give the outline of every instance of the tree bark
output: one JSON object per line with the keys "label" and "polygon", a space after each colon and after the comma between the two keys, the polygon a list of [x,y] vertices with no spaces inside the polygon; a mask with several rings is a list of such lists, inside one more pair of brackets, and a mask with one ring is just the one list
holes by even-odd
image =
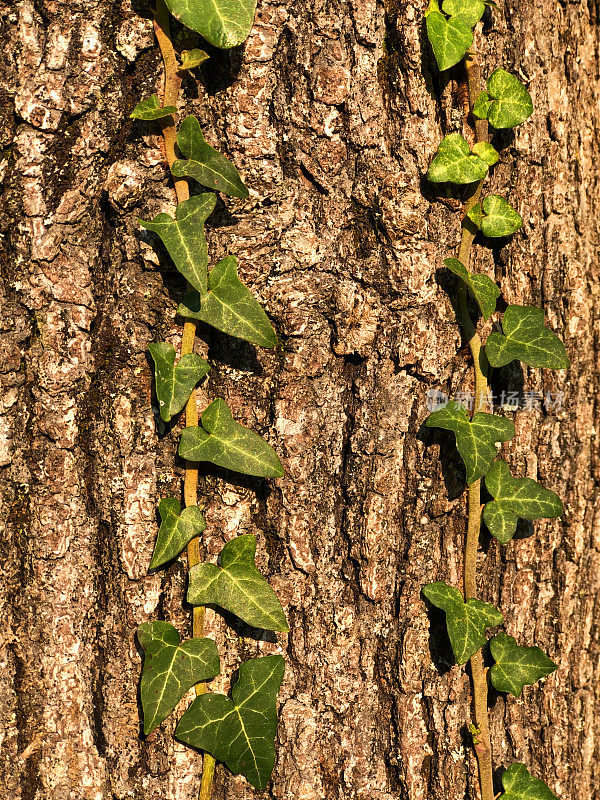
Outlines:
{"label": "tree bark", "polygon": [[[449,441],[423,430],[428,390],[469,390],[471,370],[439,268],[459,245],[460,203],[435,196],[422,178],[444,132],[467,129],[462,69],[437,74],[421,25],[425,4],[349,0],[284,3],[262,0],[246,47],[212,54],[208,66],[186,78],[180,112],[198,114],[208,140],[235,160],[252,192],[248,201],[222,200],[207,225],[211,263],[230,252],[239,257],[241,277],[265,304],[282,343],[271,353],[201,328],[197,347],[213,364],[199,402],[224,396],[239,420],[266,436],[285,462],[285,478],[268,482],[203,469],[200,493],[207,498],[204,555],[213,560],[227,539],[249,531],[259,538],[259,564],[284,604],[292,632],[267,642],[239,636],[214,612],[207,613],[207,629],[222,651],[223,673],[214,686],[226,691],[242,657],[280,651],[286,658],[273,782],[263,796],[309,800],[456,800],[479,795],[466,729],[470,718],[468,674],[453,662],[440,617],[427,610],[419,591],[437,578],[459,587],[466,512],[459,461]],[[2,58],[0,136],[4,182],[2,226],[0,469],[2,521],[0,677],[1,779],[5,800],[191,800],[197,796],[202,760],[172,737],[175,715],[147,738],[142,737],[137,689],[142,662],[134,634],[138,623],[162,617],[189,635],[185,559],[148,575],[160,497],[180,496],[183,465],[176,455],[180,422],[165,428],[158,417],[146,349],[150,341],[180,342],[181,323],[174,313],[186,287],[158,243],[137,224],[176,204],[156,127],[128,119],[136,101],[163,87],[148,7],[123,0],[0,0]],[[516,699],[493,693],[490,712],[496,779],[512,761],[521,761],[563,800],[600,797],[599,590],[600,578],[600,289],[599,46],[598,7],[593,3],[526,0],[493,8],[476,43],[486,75],[498,65],[515,72],[529,87],[536,110],[527,124],[498,138],[504,149],[485,190],[506,195],[524,218],[524,227],[507,245],[478,244],[474,266],[499,280],[505,301],[542,306],[573,360],[567,374],[510,366],[495,377],[495,391],[540,392],[541,407],[513,412],[518,434],[502,451],[518,475],[533,477],[559,493],[567,508],[561,520],[537,522],[504,548],[483,533],[478,580],[480,596],[502,608],[508,632],[522,644],[543,646],[560,668]],[[219,767],[214,799],[258,797],[245,781]]]}

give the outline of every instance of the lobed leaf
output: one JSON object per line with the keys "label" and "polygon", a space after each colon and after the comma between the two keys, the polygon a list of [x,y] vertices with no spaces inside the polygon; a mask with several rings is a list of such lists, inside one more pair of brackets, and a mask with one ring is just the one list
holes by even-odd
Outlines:
{"label": "lobed leaf", "polygon": [[472,27],[480,20],[485,10],[485,3],[481,0],[444,0],[442,6],[443,12],[451,17],[454,16],[460,16]]}
{"label": "lobed leaf", "polygon": [[482,203],[478,203],[466,214],[482,232],[488,238],[509,236],[523,226],[522,219],[518,212],[509,205],[504,198],[499,195],[488,195]]}
{"label": "lobed leaf", "polygon": [[439,69],[443,71],[457,64],[464,56],[472,45],[473,39],[473,34],[471,26],[466,18],[462,16],[454,16],[447,19],[439,10],[436,4],[430,4],[430,10],[425,14],[427,35],[429,40]]}
{"label": "lobed leaf", "polygon": [[559,800],[556,796],[548,787],[544,782],[530,775],[524,764],[514,763],[506,770],[502,776],[502,781],[504,792],[497,800]]}
{"label": "lobed leaf", "polygon": [[438,427],[455,432],[457,450],[465,463],[467,484],[471,484],[483,476],[491,466],[497,455],[495,443],[509,441],[515,434],[515,425],[510,419],[478,411],[469,422],[466,408],[455,401],[450,401],[446,406],[431,413],[425,423],[427,427]]}
{"label": "lobed leaf", "polygon": [[232,688],[231,699],[222,694],[206,693],[196,698],[185,713],[176,728],[175,735],[178,739],[192,746],[209,752],[219,761],[223,762],[234,773],[241,773],[257,789],[264,789],[271,775],[275,760],[275,749],[274,740],[277,726],[276,699],[284,675],[284,659],[277,654],[261,658],[248,660],[240,666],[238,680]]}
{"label": "lobed leaf", "polygon": [[204,223],[214,209],[216,202],[216,195],[211,192],[195,196],[177,206],[175,219],[165,213],[158,214],[152,222],[140,220],[141,226],[158,234],[168,251],[177,269],[197,291],[203,293],[207,292],[207,268],[208,258],[207,247],[204,231]]}
{"label": "lobed leaf", "polygon": [[520,696],[524,685],[530,685],[553,672],[557,669],[557,665],[538,647],[525,647],[517,645],[516,640],[504,632],[499,632],[490,642],[491,653],[496,663],[490,668],[490,678],[493,685],[498,691],[511,693],[516,697]]}
{"label": "lobed leaf", "polygon": [[245,474],[263,477],[282,477],[283,467],[273,448],[257,434],[235,421],[230,410],[222,399],[217,399],[210,404],[201,416],[201,427],[186,427],[182,433],[179,449],[179,455],[191,461],[207,461],[222,467]]}
{"label": "lobed leaf", "polygon": [[155,374],[156,390],[161,418],[166,422],[170,421],[172,417],[181,411],[186,404],[196,383],[209,372],[210,366],[199,355],[192,353],[184,354],[175,366],[176,351],[172,345],[165,343],[155,343],[148,346],[155,365]]}
{"label": "lobed leaf", "polygon": [[150,121],[157,120],[164,117],[178,114],[176,106],[161,106],[157,94],[153,94],[148,98],[144,99],[137,104],[129,118]]}
{"label": "lobed leaf", "polygon": [[206,522],[198,506],[189,506],[181,510],[180,502],[174,498],[165,498],[159,502],[159,511],[161,518],[161,523],[151,562],[150,568],[154,569],[178,556],[192,539],[206,528]]}
{"label": "lobed leaf", "polygon": [[485,321],[494,313],[496,306],[496,302],[501,293],[498,285],[486,275],[482,274],[476,274],[469,272],[463,264],[458,259],[450,258],[444,260],[445,266],[464,281],[478,304]]}
{"label": "lobed leaf", "polygon": [[237,259],[233,256],[229,256],[217,263],[208,276],[208,294],[201,295],[190,291],[178,308],[178,312],[181,316],[198,320],[206,323],[223,332],[266,348],[276,347],[277,341],[276,335],[266,314],[257,300],[239,278],[237,270]]}
{"label": "lobed leaf", "polygon": [[187,599],[193,605],[216,605],[234,614],[248,624],[261,629],[287,632],[289,628],[281,605],[274,591],[255,566],[256,538],[251,534],[245,534],[232,540],[225,545],[220,556],[220,566],[207,563],[196,565],[191,569]]}
{"label": "lobed leaf", "polygon": [[502,322],[503,333],[493,332],[489,336],[485,347],[485,351],[490,364],[495,367],[501,367],[514,360],[519,360],[532,367],[543,367],[555,369],[566,369],[569,365],[569,359],[564,345],[558,337],[544,326],[544,314],[542,309],[529,306],[509,305],[505,311]]}
{"label": "lobed leaf", "polygon": [[459,590],[439,581],[425,586],[422,591],[426,598],[435,606],[445,611],[448,634],[457,663],[463,664],[486,643],[486,628],[503,623],[502,613],[492,605],[476,599],[470,599],[465,603],[462,594]]}
{"label": "lobed leaf", "polygon": [[209,55],[204,50],[198,49],[189,50],[183,50],[181,53],[181,63],[180,70],[191,70],[203,64],[209,59]]}
{"label": "lobed leaf", "polygon": [[252,26],[256,5],[256,0],[164,0],[172,15],[190,29],[199,33],[209,42],[216,47],[223,49],[229,49],[243,43],[248,36]]}
{"label": "lobed leaf", "polygon": [[491,533],[503,544],[509,541],[514,536],[519,518],[531,520],[542,518],[554,518],[563,514],[563,504],[556,493],[543,487],[537,481],[527,478],[519,479],[512,477],[508,464],[502,458],[493,463],[485,477],[486,488],[495,499],[487,503],[483,512],[484,521]]}
{"label": "lobed leaf", "polygon": [[144,733],[148,734],[164,720],[194,684],[211,680],[220,673],[220,660],[215,642],[207,638],[193,638],[180,645],[179,632],[169,623],[161,621],[143,623],[137,630],[138,639],[145,653],[141,682],[141,698],[144,720]]}
{"label": "lobed leaf", "polygon": [[499,158],[499,153],[489,142],[476,142],[472,148],[472,152],[476,154],[490,166],[496,164]]}
{"label": "lobed leaf", "polygon": [[523,122],[532,114],[533,108],[532,100],[527,90],[515,76],[502,69],[498,68],[492,72],[487,81],[487,92],[481,92],[473,107],[473,114],[480,118],[487,119],[494,128],[499,129],[512,128]]}
{"label": "lobed leaf", "polygon": [[479,156],[471,152],[465,139],[459,133],[452,133],[445,136],[439,146],[436,154],[425,177],[432,182],[448,182],[458,184],[466,184],[478,181],[484,178],[488,170],[488,164]]}

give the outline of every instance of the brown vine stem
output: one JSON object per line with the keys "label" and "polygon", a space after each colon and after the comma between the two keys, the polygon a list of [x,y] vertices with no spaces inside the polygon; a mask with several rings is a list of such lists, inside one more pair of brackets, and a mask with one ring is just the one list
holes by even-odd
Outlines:
{"label": "brown vine stem", "polygon": [[[171,105],[177,107],[181,85],[181,77],[178,63],[171,39],[169,12],[163,0],[157,0],[154,16],[154,28],[164,64],[164,83],[163,106]],[[173,117],[169,116],[159,119],[163,138],[167,163],[170,170],[175,160],[176,126]],[[184,484],[184,503],[186,507],[197,505],[198,468],[196,462],[186,461]],[[212,755],[204,753],[202,779],[199,800],[210,800],[215,766],[215,761]],[[186,320],[184,324],[180,356],[193,352],[196,332],[196,323],[192,320]],[[185,414],[185,427],[198,426],[197,391],[193,390],[186,405]],[[193,606],[192,634],[194,638],[204,636],[204,606]],[[194,537],[187,546],[188,569],[201,562],[199,537]],[[177,197],[177,203],[181,203],[189,199],[189,186],[186,179],[174,179],[174,186]],[[196,695],[204,693],[207,687],[203,682],[195,686]]]}

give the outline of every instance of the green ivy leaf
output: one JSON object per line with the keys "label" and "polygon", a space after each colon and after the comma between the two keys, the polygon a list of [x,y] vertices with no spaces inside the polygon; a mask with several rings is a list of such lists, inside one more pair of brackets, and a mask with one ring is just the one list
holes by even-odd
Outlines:
{"label": "green ivy leaf", "polygon": [[480,20],[485,10],[485,3],[480,0],[444,0],[442,7],[443,12],[449,16],[460,16],[472,27]]}
{"label": "green ivy leaf", "polygon": [[503,544],[508,542],[514,536],[519,518],[531,520],[542,518],[555,518],[563,514],[563,504],[556,493],[543,487],[535,480],[527,478],[520,479],[512,477],[508,464],[501,458],[493,463],[485,477],[486,488],[495,499],[486,504],[483,514],[484,521],[491,533]]}
{"label": "green ivy leaf", "polygon": [[544,367],[554,369],[566,369],[570,365],[564,344],[553,332],[544,327],[544,311],[536,307],[511,305],[505,311],[502,322],[503,333],[493,332],[489,336],[485,347],[485,351],[490,364],[495,367],[501,367],[514,360],[519,360],[532,367]]}
{"label": "green ivy leaf", "polygon": [[470,23],[462,16],[454,16],[447,20],[437,7],[437,4],[431,3],[430,8],[425,16],[427,34],[439,69],[443,71],[457,64],[464,56],[471,46],[473,41],[473,34]]}
{"label": "green ivy leaf", "polygon": [[515,425],[510,419],[478,411],[469,422],[467,411],[463,405],[451,400],[446,406],[431,413],[425,423],[427,427],[437,427],[453,431],[456,437],[456,446],[465,464],[467,484],[472,484],[486,473],[497,456],[496,442],[506,442],[515,435]]}
{"label": "green ivy leaf", "polygon": [[180,70],[191,70],[203,64],[209,59],[209,55],[204,50],[198,49],[193,49],[189,51],[185,50],[181,51],[181,63]]}
{"label": "green ivy leaf", "polygon": [[172,345],[165,343],[153,343],[148,347],[155,364],[155,372],[156,390],[161,418],[167,423],[185,406],[195,385],[210,369],[209,364],[196,354],[190,353],[181,357],[175,366],[176,351]]}
{"label": "green ivy leaf", "polygon": [[189,506],[181,510],[180,502],[174,498],[165,498],[159,502],[159,511],[161,518],[161,523],[151,562],[150,568],[154,569],[178,556],[192,539],[205,529],[206,525],[205,520],[198,506]]}
{"label": "green ivy leaf", "polygon": [[462,664],[467,662],[471,656],[479,650],[486,642],[485,628],[501,624],[503,620],[501,612],[492,605],[476,599],[470,599],[465,603],[459,590],[439,581],[424,586],[422,591],[426,598],[435,606],[445,611],[448,634],[457,663]]}
{"label": "green ivy leaf", "polygon": [[157,120],[164,117],[177,114],[177,110],[175,106],[167,106],[161,107],[157,94],[153,94],[148,98],[143,100],[138,103],[131,114],[130,118],[150,121]]}
{"label": "green ivy leaf", "polygon": [[216,195],[211,192],[195,196],[177,206],[175,219],[165,213],[158,214],[152,222],[140,220],[142,227],[157,233],[167,249],[177,269],[195,289],[202,293],[207,292],[207,266],[208,260],[207,247],[204,231],[204,223],[214,209],[216,202]]}
{"label": "green ivy leaf", "polygon": [[496,306],[496,302],[501,293],[498,285],[486,275],[482,274],[476,274],[469,272],[463,264],[457,259],[454,258],[444,259],[445,266],[462,279],[467,285],[479,306],[485,321],[494,313]]}
{"label": "green ivy leaf", "polygon": [[481,92],[476,101],[473,108],[473,115],[483,119],[487,118],[491,125],[497,129],[513,128],[523,122],[532,114],[533,108],[532,100],[527,90],[514,75],[507,72],[501,67],[492,72],[487,81],[487,92]]}
{"label": "green ivy leaf", "polygon": [[145,653],[141,682],[141,699],[144,718],[144,733],[148,734],[158,726],[171,712],[186,693],[195,683],[210,681],[220,673],[220,660],[215,642],[207,638],[193,638],[180,645],[179,632],[170,623],[159,621],[144,623],[137,628],[138,639]]}
{"label": "green ivy leaf", "polygon": [[472,152],[476,154],[490,166],[496,164],[499,158],[499,153],[489,142],[476,142],[472,148]]}
{"label": "green ivy leaf", "polygon": [[524,685],[529,685],[548,675],[557,669],[557,665],[538,647],[525,647],[517,645],[516,640],[504,632],[499,632],[490,642],[491,653],[496,663],[490,668],[490,678],[493,685],[498,691],[511,693],[516,697],[520,696]]}
{"label": "green ivy leaf", "polygon": [[488,164],[476,154],[471,153],[469,146],[465,139],[458,133],[452,133],[445,136],[439,146],[436,154],[425,177],[432,182],[448,182],[458,184],[466,184],[478,181],[484,178],[488,170]]}
{"label": "green ivy leaf", "polygon": [[245,198],[249,195],[248,189],[243,183],[236,168],[229,159],[222,155],[205,141],[198,120],[193,116],[188,116],[182,123],[177,136],[177,142],[179,149],[187,160],[176,160],[173,164],[171,171],[174,177],[191,177],[206,187],[234,197]]}
{"label": "green ivy leaf", "polygon": [[257,300],[239,278],[237,271],[237,259],[233,256],[229,256],[217,263],[208,276],[208,293],[204,295],[193,292],[188,293],[178,309],[178,313],[183,317],[195,319],[206,323],[223,332],[266,348],[276,347],[277,338],[266,314]]}
{"label": "green ivy leaf", "polygon": [[502,781],[504,792],[497,800],[559,800],[556,796],[548,787],[544,782],[530,775],[524,764],[516,763],[510,766],[504,773],[502,777]]}
{"label": "green ivy leaf", "polygon": [[229,49],[243,43],[248,36],[252,26],[256,5],[256,0],[164,0],[172,15],[190,29],[199,33],[211,44],[221,49]]}
{"label": "green ivy leaf", "polygon": [[273,448],[257,434],[233,420],[231,411],[222,399],[217,399],[210,404],[201,416],[201,427],[186,427],[182,433],[178,454],[189,461],[207,461],[228,469],[245,474],[263,477],[280,477],[284,474],[282,465]]}
{"label": "green ivy leaf", "polygon": [[204,563],[195,566],[191,569],[187,599],[193,605],[215,605],[231,612],[253,627],[269,630],[287,632],[289,628],[281,605],[274,591],[255,566],[256,538],[251,534],[245,534],[234,539],[226,544],[220,554],[220,566]]}
{"label": "green ivy leaf", "polygon": [[504,198],[499,195],[488,195],[482,203],[478,203],[466,214],[476,226],[481,229],[484,235],[491,238],[509,236],[523,226],[522,219],[518,212],[509,205]]}
{"label": "green ivy leaf", "polygon": [[264,789],[271,775],[275,760],[275,749],[274,740],[277,724],[276,701],[284,673],[284,659],[277,654],[261,658],[248,660],[240,666],[238,680],[232,688],[231,699],[222,694],[206,693],[196,698],[181,719],[175,731],[175,736],[187,744],[211,753],[215,759],[224,763],[234,773],[241,773],[257,789]]}

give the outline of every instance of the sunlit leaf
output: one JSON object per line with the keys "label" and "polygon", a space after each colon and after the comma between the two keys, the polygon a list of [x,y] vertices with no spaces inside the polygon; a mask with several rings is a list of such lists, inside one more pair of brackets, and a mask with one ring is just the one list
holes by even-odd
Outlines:
{"label": "sunlit leaf", "polygon": [[176,351],[172,345],[165,343],[153,343],[148,347],[155,364],[155,372],[156,392],[161,417],[166,423],[185,406],[196,383],[209,371],[210,367],[201,357],[193,353],[183,355],[175,366]]}
{"label": "sunlit leaf", "polygon": [[448,182],[458,184],[468,184],[482,179],[487,174],[488,164],[481,158],[470,151],[469,146],[465,139],[458,133],[451,133],[444,137],[426,175],[427,179],[432,182]]}
{"label": "sunlit leaf", "polygon": [[167,106],[161,107],[157,94],[152,94],[150,97],[139,102],[135,107],[130,116],[133,119],[137,119],[149,121],[157,120],[164,117],[178,114],[176,106]]}
{"label": "sunlit leaf", "polygon": [[206,693],[196,698],[185,713],[175,730],[175,736],[187,744],[210,753],[219,761],[224,763],[234,773],[241,773],[257,790],[265,787],[271,775],[275,760],[275,749],[274,740],[277,726],[276,701],[284,673],[284,659],[277,654],[243,662],[239,669],[239,678],[232,688],[231,699],[222,694]]}
{"label": "sunlit leaf", "polygon": [[498,691],[511,693],[516,697],[520,696],[523,686],[532,684],[556,670],[557,666],[539,647],[525,647],[517,645],[516,640],[503,632],[499,632],[490,642],[491,653],[496,663],[490,668],[490,678],[493,685]]}
{"label": "sunlit leaf", "polygon": [[193,537],[197,535],[205,529],[206,525],[203,515],[197,506],[189,506],[181,510],[181,506],[178,500],[174,498],[165,498],[159,502],[159,511],[161,518],[161,523],[151,562],[150,568],[154,569],[171,560],[181,553]]}
{"label": "sunlit leaf", "polygon": [[429,9],[425,14],[427,35],[431,45],[439,69],[443,71],[457,64],[464,56],[471,46],[473,41],[473,33],[470,23],[462,16],[457,16],[447,19],[437,8],[437,4],[431,3]]}
{"label": "sunlit leaf", "polygon": [[203,64],[209,59],[209,55],[204,50],[198,49],[193,49],[189,51],[185,50],[181,51],[181,63],[180,70],[191,70]]}
{"label": "sunlit leaf", "polygon": [[472,152],[476,154],[490,166],[493,166],[499,160],[499,153],[489,142],[476,142],[472,148]]}
{"label": "sunlit leaf", "polygon": [[485,10],[485,3],[480,0],[443,0],[442,9],[444,13],[450,16],[460,16],[471,26],[475,25],[482,16]]}
{"label": "sunlit leaf", "polygon": [[469,272],[463,264],[457,259],[454,258],[444,259],[445,266],[458,276],[466,283],[479,306],[485,321],[494,313],[496,306],[496,302],[501,293],[498,285],[486,275],[482,274],[476,274]]}
{"label": "sunlit leaf", "polygon": [[499,195],[489,195],[482,202],[477,204],[466,214],[482,231],[485,236],[492,238],[509,236],[523,226],[522,219],[518,212],[509,205],[504,198]]}
{"label": "sunlit leaf", "polygon": [[556,796],[548,787],[544,782],[530,775],[524,764],[514,763],[506,770],[502,776],[502,781],[504,792],[497,800],[559,800]]}
{"label": "sunlit leaf", "polygon": [[532,114],[533,108],[532,100],[527,90],[514,75],[507,72],[501,67],[492,72],[487,81],[487,92],[481,92],[476,101],[473,108],[473,114],[480,118],[487,118],[491,125],[497,129],[512,128],[523,122]]}
{"label": "sunlit leaf", "polygon": [[540,308],[528,306],[509,305],[505,311],[502,322],[503,333],[493,332],[489,336],[485,347],[485,351],[490,364],[495,367],[500,367],[514,360],[519,360],[530,366],[557,369],[566,369],[570,364],[564,345],[558,337],[544,326],[544,312]]}
{"label": "sunlit leaf", "polygon": [[164,0],[167,6],[173,15],[185,26],[199,33],[209,42],[216,47],[223,49],[228,49],[243,43],[250,33],[255,13],[256,0]]}

